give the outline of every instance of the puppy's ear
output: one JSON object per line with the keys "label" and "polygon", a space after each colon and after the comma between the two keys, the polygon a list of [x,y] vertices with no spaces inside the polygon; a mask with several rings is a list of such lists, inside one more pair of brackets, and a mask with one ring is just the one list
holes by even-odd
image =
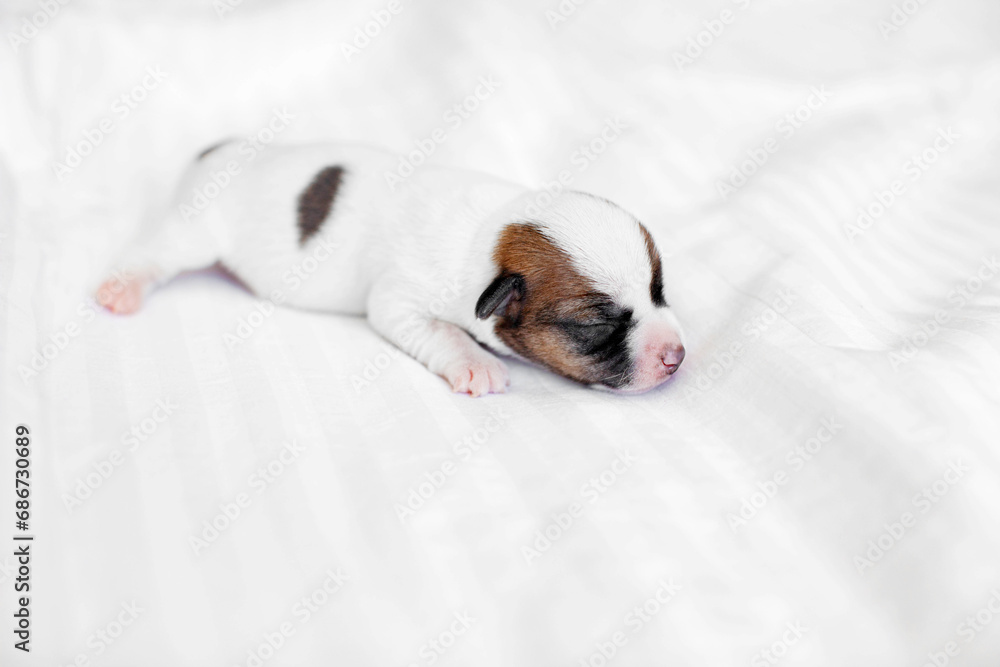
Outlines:
{"label": "puppy's ear", "polygon": [[516,320],[520,316],[521,303],[525,294],[525,283],[523,277],[519,274],[507,274],[498,276],[484,291],[477,301],[476,308],[476,316],[480,319],[485,319],[494,314]]}

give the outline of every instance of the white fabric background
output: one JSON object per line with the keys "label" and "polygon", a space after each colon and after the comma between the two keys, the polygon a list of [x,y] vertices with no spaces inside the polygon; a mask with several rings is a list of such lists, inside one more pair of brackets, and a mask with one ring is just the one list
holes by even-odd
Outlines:
{"label": "white fabric background", "polygon": [[[210,3],[122,3],[73,0],[16,52],[8,38],[39,5],[8,2],[0,51],[0,342],[4,368],[2,444],[20,422],[34,429],[34,650],[30,658],[11,649],[12,577],[9,549],[0,558],[2,664],[178,665],[240,665],[285,621],[296,629],[266,665],[429,665],[425,645],[464,611],[476,620],[435,665],[602,665],[598,646],[621,630],[627,639],[610,665],[757,665],[791,622],[807,628],[777,664],[917,666],[953,640],[961,651],[951,664],[988,667],[1000,661],[1000,615],[969,640],[957,627],[1000,590],[1000,462],[997,445],[1000,356],[1000,279],[987,280],[960,309],[950,297],[999,249],[1000,6],[986,1],[927,2],[900,30],[884,38],[877,25],[894,11],[890,1],[622,2],[589,0],[553,31],[544,14],[558,3],[411,2],[349,63],[340,47],[386,3],[245,2],[220,19]],[[296,114],[280,141],[341,140],[382,145],[404,153],[442,123],[445,111],[473,91],[482,75],[502,84],[437,150],[432,161],[482,170],[537,186],[569,168],[575,187],[608,196],[647,222],[665,253],[666,293],[687,330],[688,359],[673,381],[646,396],[618,397],[583,389],[543,371],[512,362],[512,392],[476,400],[456,395],[409,358],[392,356],[364,321],[280,309],[232,350],[223,339],[256,308],[254,297],[214,274],[187,276],[156,293],[137,317],[92,316],[89,295],[118,250],[166,204],[182,165],[217,138],[255,133],[278,107]],[[715,185],[772,135],[779,120],[806,102],[814,85],[831,96],[732,197],[721,199]],[[253,501],[205,552],[195,556],[188,539],[242,492]],[[404,524],[393,506],[450,459],[456,473]],[[584,512],[540,557],[528,564],[521,549],[575,500]],[[726,7],[735,18],[690,66],[679,71],[673,56]],[[866,233],[850,240],[844,228],[897,178],[908,187]],[[854,559],[908,510],[917,520],[879,561],[860,574]],[[52,168],[104,118],[115,127],[73,173],[57,179]],[[306,624],[292,609],[338,567],[351,578]],[[572,157],[612,117],[627,124],[623,135],[581,173]],[[960,138],[913,183],[904,176],[905,163],[949,126]],[[728,516],[779,470],[788,479],[747,524],[733,531]],[[248,480],[291,439],[305,450],[262,494]],[[114,100],[139,84],[148,65],[168,75],[126,119],[114,114]],[[829,417],[844,425],[811,461],[793,471],[785,455],[814,436]],[[894,367],[889,357],[942,309],[949,319],[910,362]],[[926,514],[912,500],[956,461],[970,469]],[[63,500],[117,449],[122,463],[72,512]],[[636,460],[594,503],[580,489],[626,451]],[[149,417],[159,399],[179,406],[134,452],[121,438]],[[626,615],[656,594],[662,580],[682,587],[637,633]],[[18,372],[68,324],[79,330],[34,378]],[[144,611],[105,651],[94,638],[132,601]],[[468,462],[452,450],[500,410],[502,424]],[[12,486],[12,447],[2,445],[3,490]],[[386,366],[361,390],[352,381],[370,363]],[[777,319],[766,308],[785,290],[793,302]],[[743,350],[728,367],[714,366],[735,343]]]}

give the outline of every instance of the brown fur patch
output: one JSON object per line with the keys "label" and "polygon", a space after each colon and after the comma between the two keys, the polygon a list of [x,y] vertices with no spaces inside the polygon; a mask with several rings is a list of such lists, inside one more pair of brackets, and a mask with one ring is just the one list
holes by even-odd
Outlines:
{"label": "brown fur patch", "polygon": [[644,238],[652,272],[650,287],[650,294],[652,302],[656,306],[662,307],[667,305],[663,293],[662,265],[660,255],[653,239],[646,227],[639,222],[640,229]]}
{"label": "brown fur patch", "polygon": [[496,320],[495,331],[499,338],[515,352],[560,374],[585,383],[599,382],[604,374],[586,356],[573,353],[571,344],[558,323],[585,320],[601,305],[608,303],[608,297],[596,290],[591,281],[576,271],[568,254],[557,246],[537,226],[527,223],[509,224],[500,235],[492,256],[502,275],[520,274],[526,285],[525,295],[509,304],[504,315]]}
{"label": "brown fur patch", "polygon": [[311,237],[315,235],[330,212],[342,180],[344,169],[339,166],[326,167],[318,173],[308,187],[300,195],[298,205],[298,224],[300,232],[300,245],[305,245]]}

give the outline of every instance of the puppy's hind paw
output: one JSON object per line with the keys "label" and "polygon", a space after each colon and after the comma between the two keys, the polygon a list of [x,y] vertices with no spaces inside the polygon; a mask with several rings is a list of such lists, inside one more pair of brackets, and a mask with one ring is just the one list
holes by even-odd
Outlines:
{"label": "puppy's hind paw", "polygon": [[146,289],[147,280],[137,277],[131,277],[127,279],[112,277],[104,281],[96,293],[96,298],[99,304],[111,312],[117,314],[131,314],[137,311],[141,305]]}
{"label": "puppy's hind paw", "polygon": [[455,393],[465,393],[475,397],[483,396],[489,393],[504,393],[510,382],[508,370],[504,363],[491,355],[485,354],[480,357],[472,358],[452,364],[446,371],[444,375]]}

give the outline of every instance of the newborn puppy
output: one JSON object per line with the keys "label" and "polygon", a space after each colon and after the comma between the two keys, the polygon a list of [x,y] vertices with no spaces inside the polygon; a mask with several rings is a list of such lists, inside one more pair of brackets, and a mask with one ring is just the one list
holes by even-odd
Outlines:
{"label": "newborn puppy", "polygon": [[185,175],[172,210],[152,233],[129,248],[118,264],[121,276],[107,279],[98,291],[98,301],[114,313],[133,313],[151,288],[181,272],[220,263],[260,296],[302,308],[350,314],[365,314],[375,330],[447,381],[454,391],[478,395],[504,391],[509,384],[507,367],[493,352],[518,357],[595,388],[641,393],[660,384],[676,371],[685,354],[679,325],[664,297],[660,255],[647,229],[633,216],[605,199],[578,192],[535,192],[479,173],[424,166],[404,180],[397,175],[398,156],[369,148],[335,145],[273,146],[257,154],[230,142],[204,152]]}

